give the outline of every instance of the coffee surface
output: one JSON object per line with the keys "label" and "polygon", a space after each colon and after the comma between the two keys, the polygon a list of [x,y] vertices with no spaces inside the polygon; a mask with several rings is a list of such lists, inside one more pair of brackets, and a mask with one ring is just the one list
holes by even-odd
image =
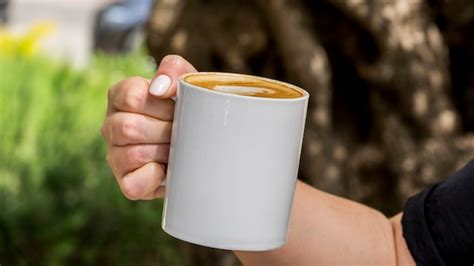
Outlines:
{"label": "coffee surface", "polygon": [[217,74],[196,74],[185,77],[185,81],[194,85],[211,90],[227,93],[247,96],[267,98],[298,98],[303,96],[303,93],[296,89],[281,83],[273,82],[251,76],[241,75]]}

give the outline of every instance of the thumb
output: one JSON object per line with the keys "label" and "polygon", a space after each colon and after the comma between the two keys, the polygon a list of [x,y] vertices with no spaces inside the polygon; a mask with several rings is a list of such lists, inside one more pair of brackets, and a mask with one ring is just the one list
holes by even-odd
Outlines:
{"label": "thumb", "polygon": [[178,55],[166,55],[162,60],[153,79],[152,80],[149,87],[149,93],[154,96],[160,98],[168,98],[176,96],[177,85],[179,76],[188,73],[197,72],[197,70],[187,61],[182,57]]}

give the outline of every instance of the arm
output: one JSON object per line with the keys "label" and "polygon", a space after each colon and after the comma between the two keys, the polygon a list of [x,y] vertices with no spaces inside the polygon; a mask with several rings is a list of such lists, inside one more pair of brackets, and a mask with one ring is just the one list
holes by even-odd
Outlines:
{"label": "arm", "polygon": [[235,253],[245,265],[307,265],[330,264],[389,265],[406,265],[415,265],[404,241],[401,228],[401,213],[389,220],[379,212],[357,203],[331,195],[313,188],[301,182],[297,182],[289,230],[288,243],[283,247],[276,250],[261,252],[235,251]]}
{"label": "arm", "polygon": [[[280,249],[263,252],[250,252],[234,251],[245,265],[309,265],[326,264],[393,265],[397,264],[410,265],[414,264],[402,235],[400,214],[390,221],[379,212],[357,203],[325,193],[298,181],[296,188],[291,217],[287,244]],[[107,114],[102,127],[102,133],[107,143],[107,160],[124,195],[131,200],[148,200],[163,197],[165,188],[160,185],[165,177],[164,164],[168,163],[168,146],[170,139],[174,106],[174,102],[168,99],[176,94],[176,79],[182,74],[196,71],[192,65],[179,56],[167,56],[162,61],[152,82],[144,78],[136,77],[127,79],[113,86],[109,91],[109,104]]]}

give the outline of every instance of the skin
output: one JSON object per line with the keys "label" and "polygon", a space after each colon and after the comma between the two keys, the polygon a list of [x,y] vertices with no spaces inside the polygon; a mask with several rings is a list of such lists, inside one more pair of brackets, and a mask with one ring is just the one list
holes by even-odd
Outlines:
{"label": "skin", "polygon": [[[344,264],[359,265],[415,265],[402,234],[401,214],[389,219],[377,211],[361,204],[329,194],[298,181],[296,188],[289,228],[288,242],[284,247],[275,250],[259,252],[241,251],[233,251],[245,265],[338,265]],[[155,77],[164,74],[169,76],[172,82],[166,93],[159,97],[149,94],[150,80],[140,77],[131,77],[119,82],[110,88],[108,96],[108,111],[102,127],[102,132],[108,148],[106,157],[124,196],[131,200],[149,200],[163,197],[165,188],[160,185],[165,178],[165,166],[168,161],[169,146],[174,107],[174,101],[169,98],[176,95],[177,78],[184,73],[196,72],[195,68],[182,57],[175,55],[163,57]]]}

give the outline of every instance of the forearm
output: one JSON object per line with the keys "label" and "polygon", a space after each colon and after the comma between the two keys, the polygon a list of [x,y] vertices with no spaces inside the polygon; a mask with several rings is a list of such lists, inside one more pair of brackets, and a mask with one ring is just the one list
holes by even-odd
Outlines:
{"label": "forearm", "polygon": [[289,228],[288,242],[283,248],[262,252],[235,251],[235,253],[245,265],[305,265],[328,264],[363,264],[396,265],[396,251],[392,227],[390,221],[380,213],[363,205],[319,191],[299,181],[296,188]]}

